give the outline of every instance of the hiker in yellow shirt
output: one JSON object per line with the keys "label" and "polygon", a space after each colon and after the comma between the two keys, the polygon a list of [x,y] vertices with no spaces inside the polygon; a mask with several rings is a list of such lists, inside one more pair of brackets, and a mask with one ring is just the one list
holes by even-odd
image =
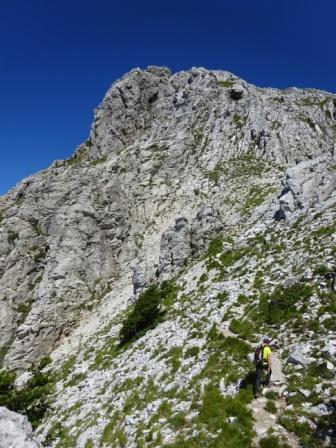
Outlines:
{"label": "hiker in yellow shirt", "polygon": [[269,385],[272,372],[271,350],[269,346],[270,341],[270,337],[265,337],[261,345],[255,349],[254,362],[256,366],[256,378],[254,388],[254,397],[258,398],[262,375],[265,370],[266,372],[266,376],[265,380],[263,384],[266,388]]}

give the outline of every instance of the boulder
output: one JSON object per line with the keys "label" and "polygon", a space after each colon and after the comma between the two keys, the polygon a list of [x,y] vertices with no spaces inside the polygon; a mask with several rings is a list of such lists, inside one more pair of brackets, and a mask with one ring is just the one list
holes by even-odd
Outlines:
{"label": "boulder", "polygon": [[311,395],[311,391],[310,391],[306,389],[300,388],[299,391],[303,396],[307,398]]}
{"label": "boulder", "polygon": [[329,411],[327,405],[321,403],[317,405],[310,408],[309,411],[314,414],[318,416],[319,417],[324,415],[328,415],[329,413]]}
{"label": "boulder", "polygon": [[26,416],[13,412],[4,407],[0,407],[0,448],[42,448],[42,446],[33,436],[32,428]]}
{"label": "boulder", "polygon": [[297,348],[289,355],[287,359],[287,363],[291,363],[296,365],[299,364],[303,366],[309,365],[310,364],[315,361],[315,359],[307,356],[298,348]]}

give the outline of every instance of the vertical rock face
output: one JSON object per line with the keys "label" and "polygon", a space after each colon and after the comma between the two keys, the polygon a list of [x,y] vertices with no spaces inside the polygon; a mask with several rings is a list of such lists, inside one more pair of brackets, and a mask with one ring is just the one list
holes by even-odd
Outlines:
{"label": "vertical rock face", "polygon": [[285,218],[288,213],[292,213],[298,209],[306,209],[314,204],[323,202],[332,195],[335,184],[335,172],[332,160],[324,157],[320,157],[313,160],[301,161],[286,170],[285,177],[283,181],[283,189],[280,195],[279,200],[280,208],[276,213],[276,217]]}
{"label": "vertical rock face", "polygon": [[54,162],[51,167],[24,180],[0,200],[0,347],[5,366],[16,369],[25,369],[47,353],[66,336],[83,317],[105,297],[117,303],[120,296],[119,291],[132,287],[135,294],[157,275],[161,281],[176,273],[189,260],[202,254],[212,238],[230,228],[245,229],[258,220],[289,219],[298,210],[303,210],[334,195],[335,182],[336,99],[333,94],[310,89],[304,90],[292,89],[282,90],[257,88],[227,72],[195,68],[174,75],[166,68],[150,67],[145,70],[135,69],[113,84],[95,113],[89,139],[77,149],[71,159]]}
{"label": "vertical rock face", "polygon": [[166,279],[170,277],[179,270],[185,266],[190,255],[191,251],[190,231],[188,225],[188,220],[185,218],[178,218],[173,228],[163,233],[161,240],[160,246],[159,275]]}
{"label": "vertical rock face", "polygon": [[203,253],[212,239],[222,231],[223,227],[220,220],[220,214],[213,211],[210,206],[203,205],[198,211],[195,217],[189,225],[188,219],[183,217],[176,219],[175,226],[163,233],[161,238],[160,247],[160,253],[158,274],[161,279],[166,279],[172,276],[187,265],[188,260]]}
{"label": "vertical rock face", "polygon": [[192,251],[194,256],[203,253],[213,238],[220,233],[223,229],[223,224],[222,224],[219,210],[213,210],[210,205],[203,205],[198,211],[196,216],[192,223],[191,228],[191,237]]}

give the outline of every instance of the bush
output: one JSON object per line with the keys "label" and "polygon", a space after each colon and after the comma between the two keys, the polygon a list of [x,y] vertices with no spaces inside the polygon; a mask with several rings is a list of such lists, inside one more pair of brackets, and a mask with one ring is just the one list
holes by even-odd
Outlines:
{"label": "bush", "polygon": [[208,249],[207,256],[210,257],[216,256],[218,253],[222,252],[223,248],[223,243],[221,238],[216,238],[210,242]]}
{"label": "bush", "polygon": [[249,339],[254,339],[253,337],[254,329],[253,325],[251,322],[238,320],[236,319],[232,319],[229,328],[230,331],[234,333],[239,335],[241,338],[251,340]]}
{"label": "bush", "polygon": [[10,401],[13,394],[14,387],[15,375],[14,373],[6,370],[2,370],[0,373],[0,405],[8,407],[8,405]]}
{"label": "bush", "polygon": [[34,254],[33,258],[35,263],[37,263],[42,260],[45,259],[46,255],[44,248],[37,248],[35,253]]}
{"label": "bush", "polygon": [[11,230],[9,230],[8,233],[7,237],[8,243],[13,243],[19,236],[18,232]]}
{"label": "bush", "polygon": [[293,413],[289,412],[281,415],[278,420],[278,423],[286,429],[286,430],[295,434],[299,437],[302,446],[309,448],[315,448],[317,440],[314,436],[314,432],[307,421],[301,422],[298,420],[298,416]]}
{"label": "bush", "polygon": [[[251,446],[252,422],[251,412],[247,409],[246,404],[247,400],[245,391],[241,391],[234,397],[223,397],[220,392],[216,387],[209,385],[206,389],[203,398],[203,402],[200,411],[199,418],[200,422],[206,425],[208,430],[221,433],[217,441],[218,442],[208,446],[221,447],[242,447]],[[228,423],[228,417],[236,417],[234,425]],[[229,444],[227,439],[231,439]],[[200,445],[204,447],[209,445]]]}
{"label": "bush", "polygon": [[219,306],[222,307],[224,303],[229,297],[229,295],[227,291],[224,291],[220,293],[217,296],[217,298],[219,302]]}
{"label": "bush", "polygon": [[327,266],[323,265],[317,265],[313,272],[315,276],[316,275],[320,275],[323,276],[327,275],[330,271]]}
{"label": "bush", "polygon": [[96,166],[100,164],[105,163],[107,160],[107,156],[102,156],[104,157],[94,160],[92,160],[91,163],[92,166]]}
{"label": "bush", "polygon": [[185,358],[192,357],[194,357],[198,355],[199,351],[199,347],[197,346],[193,346],[189,348],[188,348],[185,353]]}
{"label": "bush", "polygon": [[208,275],[205,273],[204,273],[200,276],[199,280],[199,284],[202,283],[206,282],[208,279]]}
{"label": "bush", "polygon": [[318,378],[326,380],[332,380],[334,376],[332,371],[330,371],[327,367],[327,362],[317,363],[319,362],[314,362],[307,367],[307,372],[308,376],[310,376],[314,378]]}
{"label": "bush", "polygon": [[270,390],[266,392],[265,396],[270,400],[275,400],[279,398],[279,396],[278,392]]}
{"label": "bush", "polygon": [[276,412],[277,414],[277,408],[273,400],[269,399],[268,399],[267,403],[266,401],[265,409],[267,412],[275,414]]}
{"label": "bush", "polygon": [[136,337],[141,336],[144,332],[146,330],[153,327],[157,322],[161,314],[161,305],[163,300],[169,296],[174,288],[169,282],[163,282],[161,286],[155,285],[151,285],[148,289],[141,293],[138,299],[131,309],[123,323],[119,336],[120,336],[120,344],[122,345]]}
{"label": "bush", "polygon": [[20,391],[14,389],[15,374],[8,371],[4,371],[0,372],[0,406],[6,406],[9,410],[20,413],[25,414],[34,428],[38,426],[49,407],[47,399],[53,389],[53,377],[40,371],[46,364],[48,358],[41,360],[41,363],[37,367],[33,369],[33,376]]}
{"label": "bush", "polygon": [[169,421],[170,425],[174,427],[176,429],[180,429],[186,425],[186,418],[185,416],[181,411],[170,418]]}
{"label": "bush", "polygon": [[280,442],[279,438],[276,436],[270,436],[268,437],[262,438],[259,443],[260,448],[289,448],[287,444],[284,445],[284,444]]}
{"label": "bush", "polygon": [[224,338],[223,342],[221,346],[222,351],[232,356],[233,359],[237,361],[241,361],[242,359],[246,359],[246,356],[250,353],[251,349],[249,345],[245,342],[239,339],[234,337],[229,336],[225,338]]}
{"label": "bush", "polygon": [[298,312],[296,308],[297,303],[301,300],[307,299],[309,297],[313,294],[313,290],[311,286],[303,283],[297,283],[287,288],[278,287],[271,296],[263,295],[260,300],[260,308],[261,316],[264,316],[264,320],[269,324],[274,324],[283,322],[297,316]]}
{"label": "bush", "polygon": [[220,260],[222,263],[224,267],[229,267],[236,263],[239,260],[245,255],[246,255],[246,248],[238,248],[240,249],[233,250],[229,250],[225,252],[220,256]]}

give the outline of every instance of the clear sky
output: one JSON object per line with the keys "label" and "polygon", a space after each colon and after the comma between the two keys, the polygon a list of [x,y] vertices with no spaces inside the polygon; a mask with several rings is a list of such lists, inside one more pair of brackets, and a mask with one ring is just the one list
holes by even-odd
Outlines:
{"label": "clear sky", "polygon": [[259,86],[287,87],[291,86],[319,88],[336,92],[336,67],[335,32],[336,0],[193,0],[148,1],[142,0],[0,0],[0,129],[1,135],[0,194],[4,193],[24,177],[48,166],[54,159],[68,157],[78,145],[87,138],[94,108],[98,105],[111,83],[132,68],[155,64],[169,66],[174,72],[196,66],[230,71]]}

